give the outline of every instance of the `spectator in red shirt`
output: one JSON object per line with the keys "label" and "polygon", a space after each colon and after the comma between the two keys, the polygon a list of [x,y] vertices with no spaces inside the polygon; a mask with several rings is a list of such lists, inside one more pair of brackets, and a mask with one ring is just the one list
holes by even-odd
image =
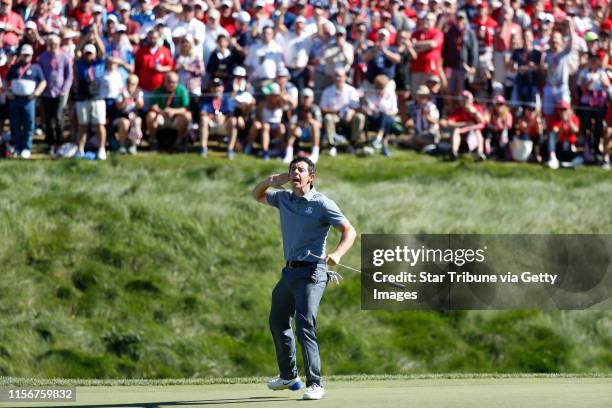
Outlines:
{"label": "spectator in red shirt", "polygon": [[223,0],[221,4],[220,10],[221,14],[220,20],[220,24],[228,33],[231,39],[236,32],[236,22],[233,16],[233,4],[231,0]]}
{"label": "spectator in red shirt", "polygon": [[37,26],[34,21],[30,20],[25,24],[25,28],[24,35],[20,44],[20,46],[24,44],[28,44],[32,46],[34,53],[32,60],[37,61],[39,56],[45,49],[45,42],[41,38],[38,32]]}
{"label": "spectator in red shirt", "polygon": [[420,85],[425,85],[427,78],[431,75],[440,75],[440,68],[441,56],[443,45],[443,33],[435,27],[436,16],[432,13],[428,13],[420,17],[417,24],[417,30],[413,35],[414,48],[417,54],[417,58],[411,63],[411,88],[414,93]]}
{"label": "spectator in red shirt", "polygon": [[169,49],[164,46],[161,38],[157,30],[151,30],[147,35],[146,42],[139,49],[135,57],[135,64],[136,74],[140,79],[140,84],[141,88],[145,93],[145,106],[148,107],[149,94],[154,90],[160,87],[164,81],[164,75],[172,70],[174,62]]}
{"label": "spectator in red shirt", "polygon": [[12,0],[0,0],[0,23],[5,23],[5,33],[3,41],[5,45],[14,46],[18,45],[20,39],[24,31],[24,22],[21,16],[11,10],[12,4]]}
{"label": "spectator in red shirt", "polygon": [[483,83],[493,78],[491,74],[494,69],[493,62],[493,42],[496,29],[498,25],[489,15],[488,5],[486,1],[482,1],[479,5],[479,14],[473,19],[473,28],[478,41],[479,61],[475,82]]}
{"label": "spectator in red shirt", "polygon": [[[72,9],[70,16],[76,19],[80,28],[88,27],[93,21],[93,12],[92,8],[93,6],[91,0],[80,0],[77,5],[77,6]],[[8,1],[4,0],[2,1]]]}
{"label": "spectator in red shirt", "polygon": [[473,103],[473,95],[466,90],[461,93],[460,106],[449,116],[447,121],[442,121],[441,124],[449,126],[453,129],[452,136],[452,143],[451,160],[457,159],[463,136],[469,151],[476,151],[478,160],[485,160],[484,149],[484,141],[482,131],[486,124],[486,119],[483,107]]}
{"label": "spectator in red shirt", "polygon": [[558,104],[556,118],[552,119],[548,139],[549,159],[546,165],[552,169],[559,169],[559,161],[557,158],[557,152],[563,160],[572,160],[577,156],[576,151],[576,146],[577,136],[580,126],[580,121],[571,108],[571,104],[563,100]]}
{"label": "spectator in red shirt", "polygon": [[513,22],[514,14],[514,10],[510,7],[503,7],[501,10],[501,26],[496,31],[494,39],[494,80],[502,84],[506,85],[506,67],[510,61],[512,46],[512,41],[513,37],[522,37],[522,30],[520,26]]}
{"label": "spectator in red shirt", "polygon": [[138,44],[140,41],[140,30],[141,28],[139,23],[131,19],[130,15],[131,11],[131,7],[129,3],[125,2],[120,5],[119,10],[119,22],[127,27],[127,31],[126,32],[131,43],[134,44]]}

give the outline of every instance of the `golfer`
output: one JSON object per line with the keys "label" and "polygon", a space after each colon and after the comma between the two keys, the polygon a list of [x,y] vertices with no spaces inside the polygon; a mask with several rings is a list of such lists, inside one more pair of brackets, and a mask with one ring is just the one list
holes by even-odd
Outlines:
{"label": "golfer", "polygon": [[[306,388],[303,399],[321,399],[325,395],[321,380],[319,350],[316,335],[316,318],[318,307],[328,280],[327,264],[336,265],[353,244],[356,234],[355,230],[334,202],[314,189],[313,183],[315,176],[315,164],[307,158],[297,157],[289,164],[289,173],[273,174],[256,186],[252,193],[253,197],[261,203],[279,208],[284,252],[286,264],[282,270],[280,279],[273,291],[269,323],[274,342],[280,375],[268,381],[268,387],[273,390],[289,389],[295,391],[302,388],[303,384],[298,375],[296,364],[296,349],[291,324],[291,317],[295,320],[296,332],[302,351],[306,376]],[[341,231],[341,239],[334,251],[325,256],[325,244],[330,225]],[[269,190],[269,186],[279,187],[289,182],[292,190]]]}

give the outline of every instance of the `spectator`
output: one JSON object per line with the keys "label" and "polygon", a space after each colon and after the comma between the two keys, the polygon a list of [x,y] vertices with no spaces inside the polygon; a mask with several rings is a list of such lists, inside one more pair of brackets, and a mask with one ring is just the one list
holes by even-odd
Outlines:
{"label": "spectator", "polygon": [[397,37],[397,52],[400,56],[400,62],[395,65],[395,79],[398,101],[399,114],[400,114],[402,125],[406,124],[408,120],[408,113],[406,107],[408,99],[410,95],[410,65],[417,55],[412,43],[409,32],[405,31],[399,31]]}
{"label": "spectator", "polygon": [[347,72],[349,71],[353,63],[354,53],[352,45],[346,41],[346,29],[342,26],[338,26],[334,36],[335,41],[328,46],[323,53],[324,76],[318,78],[322,80],[319,88],[323,89],[329,86],[333,83],[333,77],[335,69],[339,67],[343,68]]}
{"label": "spectator", "polygon": [[473,28],[475,32],[478,43],[479,62],[474,83],[479,90],[484,88],[488,82],[492,79],[492,72],[494,71],[493,56],[493,46],[495,33],[498,27],[497,23],[490,15],[487,1],[481,1],[478,7],[478,15],[472,20]]}
{"label": "spectator", "polygon": [[[212,78],[210,89],[210,94],[204,97],[200,109],[200,140],[201,146],[199,151],[200,157],[206,157],[208,153],[208,143],[209,135],[221,135],[226,136],[232,134],[231,123],[229,119],[235,108],[233,99],[228,95],[224,93],[225,86],[223,80],[219,78]],[[227,156],[230,160],[233,155],[233,147],[231,142],[227,152]]]}
{"label": "spectator", "polygon": [[134,72],[134,57],[133,48],[127,36],[125,25],[119,24],[114,34],[111,36],[110,41],[106,46],[106,55],[114,57],[118,65],[119,72],[124,83],[127,81],[127,77]]}
{"label": "spectator", "polygon": [[32,139],[35,128],[36,99],[41,96],[46,86],[46,82],[42,70],[38,64],[32,63],[33,49],[29,44],[24,44],[21,48],[19,57],[16,63],[12,65],[6,77],[7,85],[7,97],[10,101],[9,107],[11,135],[15,145],[15,154],[25,159],[29,159],[31,155],[32,145]]}
{"label": "spectator", "polygon": [[562,101],[571,102],[569,83],[569,78],[572,67],[571,55],[572,51],[574,33],[573,24],[571,18],[564,19],[565,25],[569,32],[569,42],[564,46],[563,34],[559,31],[554,31],[550,41],[550,48],[545,55],[545,62],[547,71],[546,84],[543,90],[543,113],[548,116],[552,115],[555,109]]}
{"label": "spectator", "polygon": [[130,18],[134,21],[140,25],[141,33],[148,32],[153,25],[155,20],[155,15],[153,9],[152,0],[139,0],[137,8]]}
{"label": "spectator", "polygon": [[580,72],[578,76],[578,82],[581,92],[580,102],[581,110],[581,127],[580,131],[584,144],[584,149],[585,161],[589,162],[593,160],[594,156],[599,147],[603,131],[603,127],[609,88],[610,90],[610,80],[607,71],[602,68],[599,56],[592,52],[588,57],[588,63]]}
{"label": "spectator", "polygon": [[496,30],[493,43],[494,55],[494,72],[493,79],[497,82],[506,85],[506,68],[510,62],[513,37],[522,37],[522,30],[520,26],[513,22],[514,14],[514,10],[509,6],[507,7],[502,7],[500,17],[500,25]]}
{"label": "spectator", "polygon": [[509,142],[510,135],[509,133],[513,125],[513,117],[511,112],[507,105],[504,96],[500,94],[494,97],[493,104],[485,130],[485,142],[484,153],[488,156],[495,154],[498,158],[504,159],[508,153],[506,149]]}
{"label": "spectator", "polygon": [[42,96],[42,110],[44,114],[44,125],[46,139],[49,149],[49,154],[54,157],[63,139],[63,132],[65,112],[65,108],[73,80],[73,64],[71,59],[60,47],[60,38],[57,34],[52,34],[47,37],[47,49],[39,56],[39,64],[42,70],[47,85]]}
{"label": "spectator", "polygon": [[484,149],[484,143],[482,131],[486,124],[486,119],[484,110],[481,106],[474,103],[472,94],[468,91],[463,91],[461,95],[460,105],[448,118],[446,122],[452,129],[451,144],[451,160],[457,159],[462,140],[467,145],[468,151],[476,151],[478,160],[485,160]]}
{"label": "spectator", "polygon": [[127,80],[127,85],[123,90],[117,99],[116,105],[118,116],[113,123],[117,128],[117,134],[120,145],[119,153],[128,153],[133,155],[137,153],[137,147],[140,143],[142,139],[142,120],[137,114],[144,106],[144,102],[143,93],[138,86],[139,79],[135,74],[130,74]]}
{"label": "spectator", "polygon": [[522,48],[514,49],[510,58],[511,70],[516,72],[511,101],[514,106],[528,104],[534,104],[539,103],[539,86],[541,81],[540,72],[542,69],[542,53],[534,48],[533,37],[533,32],[527,29],[523,34],[523,44]]}
{"label": "spectator", "polygon": [[197,53],[194,45],[192,36],[188,34],[181,40],[179,52],[176,58],[176,62],[175,69],[179,76],[179,83],[189,90],[190,105],[189,109],[193,116],[199,114],[199,105],[202,88],[202,77],[205,68],[200,54]]}
{"label": "spectator", "polygon": [[337,155],[336,142],[336,125],[341,124],[350,127],[350,143],[349,151],[354,153],[354,147],[363,132],[365,124],[365,116],[361,113],[356,111],[360,105],[358,92],[355,88],[346,83],[346,71],[342,68],[335,69],[334,80],[334,84],[326,88],[322,94],[320,106],[323,116],[323,126],[327,135],[330,148],[329,154],[333,157]]}
{"label": "spectator", "polygon": [[249,28],[249,24],[251,20],[249,13],[245,11],[234,13],[236,28],[234,35],[230,39],[232,50],[236,56],[236,63],[239,65],[243,65],[249,48],[254,41],[253,37]]}
{"label": "spectator", "polygon": [[561,100],[557,107],[556,117],[552,119],[548,136],[548,143],[549,159],[546,165],[552,169],[558,169],[560,165],[558,158],[559,155],[563,161],[571,161],[577,157],[576,148],[577,137],[580,126],[580,122],[578,118],[573,112],[570,105],[567,101]]}
{"label": "spectator", "polygon": [[129,39],[132,44],[139,44],[140,40],[140,34],[141,28],[139,23],[135,21],[131,18],[131,8],[130,3],[126,1],[119,5],[119,14],[118,12],[119,19],[118,23],[125,25],[127,35]]}
{"label": "spectator", "polygon": [[44,40],[40,37],[36,23],[32,20],[28,20],[25,24],[24,36],[20,42],[20,46],[24,44],[28,44],[32,46],[34,53],[33,60],[37,61],[40,54],[45,48],[45,44]]}
{"label": "spectator", "polygon": [[211,81],[214,78],[218,78],[222,80],[224,84],[229,85],[229,81],[232,79],[231,74],[235,66],[237,66],[237,62],[235,54],[229,49],[230,42],[228,36],[224,33],[220,33],[217,39],[217,49],[211,54],[207,64],[207,83]]}
{"label": "spectator", "polygon": [[442,52],[442,56],[444,63],[445,74],[448,81],[446,91],[450,95],[458,95],[464,90],[466,81],[469,83],[473,82],[478,64],[478,42],[475,34],[468,22],[466,14],[464,10],[457,12],[455,19],[449,22],[444,35],[444,43]]}
{"label": "spectator", "polygon": [[261,42],[254,44],[249,50],[245,63],[246,67],[251,73],[250,77],[256,89],[271,82],[276,76],[276,72],[280,66],[284,64],[281,48],[274,39],[274,31],[271,26],[267,26],[263,29]]}
{"label": "spectator", "polygon": [[372,89],[375,78],[381,75],[385,76],[390,80],[389,85],[394,93],[395,91],[395,83],[393,80],[395,76],[395,68],[402,58],[393,46],[389,46],[390,37],[388,31],[384,28],[378,30],[376,40],[374,46],[367,51],[364,56],[364,60],[367,64],[366,78],[367,82],[361,85],[366,90]]}
{"label": "spectator", "polygon": [[204,43],[206,39],[206,27],[204,23],[196,18],[194,7],[188,3],[183,4],[179,19],[172,28],[175,29],[181,27],[185,29],[186,34],[190,35],[192,39],[195,54],[202,58],[203,58],[204,48]]}
{"label": "spectator", "polygon": [[0,0],[0,23],[4,23],[4,27],[5,33],[3,39],[3,45],[8,46],[18,46],[20,39],[24,32],[25,26],[21,15],[12,11],[12,0]]}
{"label": "spectator", "polygon": [[367,64],[364,59],[364,54],[373,44],[367,37],[367,26],[365,22],[361,22],[356,25],[354,33],[355,39],[353,42],[354,51],[355,55],[354,56],[353,75],[352,82],[355,87],[359,87],[366,78]]}
{"label": "spectator", "polygon": [[541,149],[543,138],[544,127],[541,112],[536,107],[536,103],[529,103],[524,106],[523,115],[517,122],[516,129],[516,138],[523,140],[530,140],[534,146],[534,158],[537,163],[542,163]]}
{"label": "spectator", "polygon": [[427,86],[423,85],[417,89],[415,101],[410,108],[411,117],[408,122],[407,127],[414,129],[414,140],[417,147],[422,148],[426,151],[431,151],[437,146],[440,140],[440,131],[439,126],[440,114],[435,104],[430,99],[430,91]]}
{"label": "spectator", "polygon": [[150,143],[153,149],[159,148],[162,143],[165,147],[165,141],[160,141],[157,136],[157,129],[163,126],[170,127],[177,130],[178,136],[176,144],[184,142],[188,132],[192,116],[189,110],[189,92],[184,86],[179,84],[179,78],[177,72],[171,71],[165,75],[164,83],[158,88],[152,92],[150,102],[151,106],[146,115],[145,121]]}
{"label": "spectator", "polygon": [[300,91],[306,86],[307,78],[307,67],[312,43],[311,36],[306,33],[305,28],[306,19],[302,16],[298,16],[295,20],[292,27],[293,31],[285,31],[283,36],[284,60],[291,74],[291,82],[295,84]]}
{"label": "spectator", "polygon": [[382,155],[386,157],[390,157],[390,152],[388,148],[388,135],[392,125],[396,122],[393,118],[397,113],[397,100],[394,88],[391,84],[389,78],[383,74],[379,74],[374,80],[372,88],[365,93],[362,105],[362,109],[366,116],[367,127],[371,129],[378,129],[373,144],[375,148],[381,148]]}
{"label": "spectator", "polygon": [[106,55],[106,70],[100,84],[100,94],[106,103],[106,111],[109,124],[112,124],[117,114],[115,105],[117,99],[121,94],[125,87],[125,83],[118,68],[118,59],[112,56]]}
{"label": "spectator", "polygon": [[252,87],[247,81],[247,73],[243,66],[236,66],[233,71],[233,79],[230,94],[234,102],[234,109],[229,119],[230,123],[229,126],[230,138],[228,146],[228,159],[233,159],[234,152],[239,132],[246,130],[248,120],[255,104]]}
{"label": "spectator", "polygon": [[443,33],[438,29],[434,27],[435,23],[435,17],[432,13],[420,14],[417,25],[417,29],[412,36],[417,57],[411,66],[411,71],[412,91],[415,92],[420,85],[424,85],[427,78],[431,75],[440,75],[440,62],[443,45]]}
{"label": "spectator", "polygon": [[203,46],[203,61],[209,61],[210,56],[214,52],[218,45],[218,37],[222,34],[229,38],[229,34],[220,24],[220,14],[218,10],[214,9],[209,9],[207,16],[206,32],[205,34]]}
{"label": "spectator", "polygon": [[76,157],[83,157],[85,153],[85,147],[90,125],[94,125],[100,143],[97,155],[98,160],[106,160],[106,152],[105,148],[106,142],[106,104],[101,93],[101,87],[105,72],[105,53],[102,42],[96,31],[92,29],[81,44],[82,57],[76,62],[75,69],[76,84],[75,103],[78,126],[78,134],[77,138],[79,149]]}
{"label": "spectator", "polygon": [[322,91],[327,86],[328,80],[325,70],[326,68],[324,56],[326,51],[333,43],[336,29],[334,25],[327,20],[321,20],[319,28],[314,38],[312,46],[309,64],[312,75],[308,82],[309,86],[314,87],[315,97],[319,96]]}
{"label": "spectator", "polygon": [[302,92],[300,104],[295,115],[292,115],[291,121],[289,125],[289,135],[284,162],[289,163],[293,160],[294,146],[296,142],[308,142],[312,144],[311,153],[309,157],[314,164],[318,161],[320,147],[320,138],[322,118],[320,108],[314,102],[314,94],[313,90],[309,88],[305,88]]}
{"label": "spectator", "polygon": [[284,142],[285,130],[285,126],[282,122],[284,100],[280,98],[281,90],[279,84],[274,82],[263,87],[262,92],[265,96],[264,100],[257,105],[256,118],[249,132],[247,143],[245,147],[245,154],[250,154],[252,144],[259,135],[261,134],[263,159],[267,162],[270,158],[269,150],[270,140],[274,140],[280,142],[282,151]]}
{"label": "spectator", "polygon": [[145,43],[141,45],[136,54],[135,61],[136,74],[140,79],[140,86],[144,93],[145,103],[145,109],[149,104],[151,92],[160,87],[164,81],[164,75],[172,70],[174,63],[169,49],[163,45],[163,41],[157,30],[152,30],[148,32]]}

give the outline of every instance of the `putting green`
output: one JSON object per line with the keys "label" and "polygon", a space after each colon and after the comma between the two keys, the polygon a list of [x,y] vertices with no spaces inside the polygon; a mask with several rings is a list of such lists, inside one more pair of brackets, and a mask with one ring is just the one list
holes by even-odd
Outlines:
{"label": "putting green", "polygon": [[174,385],[170,386],[90,386],[77,388],[77,403],[52,404],[26,403],[12,404],[0,403],[0,406],[33,407],[56,406],[147,408],[164,408],[220,406],[237,407],[304,407],[304,403],[315,404],[320,407],[376,408],[389,407],[442,408],[503,408],[570,408],[612,408],[612,378],[479,378],[473,379],[434,379],[351,381],[326,381],[327,398],[321,401],[305,402],[301,401],[302,392],[281,391],[273,392],[268,390],[261,384]]}

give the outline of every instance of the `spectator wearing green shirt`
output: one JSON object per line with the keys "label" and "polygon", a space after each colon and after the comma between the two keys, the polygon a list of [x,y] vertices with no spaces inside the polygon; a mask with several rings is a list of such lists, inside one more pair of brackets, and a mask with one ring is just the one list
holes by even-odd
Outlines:
{"label": "spectator wearing green shirt", "polygon": [[179,84],[179,75],[172,71],[167,73],[162,86],[154,90],[151,94],[150,109],[146,115],[146,126],[150,142],[153,147],[157,144],[156,130],[163,125],[176,128],[178,132],[178,141],[182,141],[186,137],[192,117],[189,108],[189,91],[184,86]]}

